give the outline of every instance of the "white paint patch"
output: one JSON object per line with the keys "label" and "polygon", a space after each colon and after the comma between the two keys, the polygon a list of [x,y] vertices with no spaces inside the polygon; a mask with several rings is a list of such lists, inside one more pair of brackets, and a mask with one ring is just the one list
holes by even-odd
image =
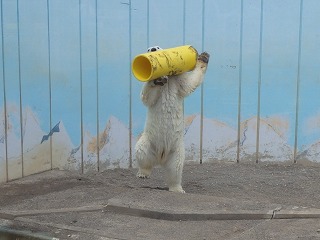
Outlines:
{"label": "white paint patch", "polygon": [[[227,146],[236,140],[237,133],[235,129],[221,122],[215,120],[204,118],[203,121],[203,161],[218,160],[224,158],[224,152]],[[186,156],[186,160],[199,160],[200,156],[200,123],[201,119],[200,115],[196,115],[189,126],[186,126],[185,143]]]}
{"label": "white paint patch", "polygon": [[305,120],[303,124],[303,133],[307,135],[314,134],[319,134],[320,130],[320,114],[317,114],[317,115],[310,117]]}
{"label": "white paint patch", "polygon": [[[283,121],[267,121],[263,119],[260,119],[259,142],[259,160],[264,161],[279,161],[283,162],[285,161],[292,160],[293,156],[293,149],[288,144],[285,138],[286,134],[282,127],[284,120]],[[256,159],[257,127],[257,117],[253,117],[241,123],[240,134],[240,160],[247,161],[252,161]],[[236,141],[228,147],[224,157],[230,158],[237,153],[237,141]],[[276,124],[279,122],[280,125]]]}

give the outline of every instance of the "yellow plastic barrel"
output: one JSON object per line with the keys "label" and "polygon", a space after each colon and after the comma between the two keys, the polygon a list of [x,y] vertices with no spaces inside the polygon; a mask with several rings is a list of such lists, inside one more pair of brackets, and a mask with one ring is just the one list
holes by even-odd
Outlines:
{"label": "yellow plastic barrel", "polygon": [[181,73],[193,70],[196,64],[197,60],[198,54],[196,49],[189,45],[186,45],[173,48],[165,49],[138,55],[135,57],[132,63],[132,71],[135,77],[139,80],[144,82],[156,79],[162,76],[167,76],[181,74]]}

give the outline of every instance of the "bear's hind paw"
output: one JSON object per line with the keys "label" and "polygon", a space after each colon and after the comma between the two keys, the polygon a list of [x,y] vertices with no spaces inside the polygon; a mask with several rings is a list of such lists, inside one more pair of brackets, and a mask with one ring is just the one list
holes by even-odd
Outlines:
{"label": "bear's hind paw", "polygon": [[145,179],[150,178],[150,175],[145,175],[141,173],[138,173],[137,176],[139,178]]}
{"label": "bear's hind paw", "polygon": [[143,169],[139,169],[138,174],[137,172],[137,177],[144,179],[149,178],[150,178],[151,170]]}
{"label": "bear's hind paw", "polygon": [[169,191],[173,192],[184,193],[185,193],[185,192],[181,186],[177,186],[173,187],[169,187]]}

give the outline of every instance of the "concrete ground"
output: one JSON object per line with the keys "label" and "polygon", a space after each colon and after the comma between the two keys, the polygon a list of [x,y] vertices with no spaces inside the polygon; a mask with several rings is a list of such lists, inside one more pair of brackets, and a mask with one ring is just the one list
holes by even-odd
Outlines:
{"label": "concrete ground", "polygon": [[44,239],[137,239],[241,239],[320,239],[320,166],[310,166],[297,164],[285,165],[261,163],[257,164],[214,163],[210,164],[187,164],[184,169],[183,186],[187,193],[181,194],[168,192],[163,180],[164,171],[159,168],[155,169],[150,179],[139,179],[135,177],[137,169],[118,169],[95,173],[80,174],[72,172],[55,170],[35,175],[0,185],[0,230],[17,231],[24,234],[40,236]]}

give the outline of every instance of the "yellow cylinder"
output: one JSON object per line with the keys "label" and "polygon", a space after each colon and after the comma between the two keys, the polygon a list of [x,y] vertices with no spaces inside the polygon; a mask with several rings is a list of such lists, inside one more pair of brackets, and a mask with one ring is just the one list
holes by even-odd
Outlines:
{"label": "yellow cylinder", "polygon": [[162,76],[167,76],[181,74],[181,73],[193,70],[196,64],[198,55],[197,50],[189,45],[185,45],[187,46],[182,46],[173,48],[160,50],[139,55],[135,57],[132,63],[132,71],[135,77],[139,80],[144,82],[156,79]]}

